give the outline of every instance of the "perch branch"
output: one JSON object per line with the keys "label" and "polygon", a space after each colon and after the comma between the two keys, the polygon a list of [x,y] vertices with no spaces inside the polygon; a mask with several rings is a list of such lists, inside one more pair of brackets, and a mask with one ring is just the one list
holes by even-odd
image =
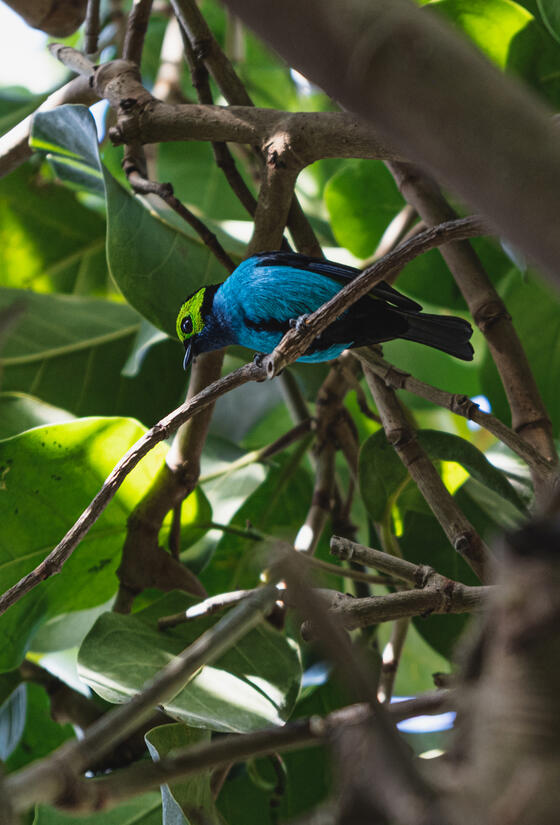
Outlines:
{"label": "perch branch", "polygon": [[[206,388],[152,427],[119,461],[99,492],[62,540],[40,564],[0,597],[0,615],[43,580],[59,571],[110,501],[128,474],[152,447],[176,431],[179,426],[223,394],[251,380],[259,381],[273,377],[276,371],[302,354],[310,343],[310,329],[317,334],[377,282],[416,256],[452,238],[469,236],[481,230],[482,225],[479,219],[467,218],[426,230],[379,261],[310,316],[303,330],[291,329],[273,353],[264,358],[261,365],[253,363],[240,368]],[[286,341],[289,346],[281,345]]]}

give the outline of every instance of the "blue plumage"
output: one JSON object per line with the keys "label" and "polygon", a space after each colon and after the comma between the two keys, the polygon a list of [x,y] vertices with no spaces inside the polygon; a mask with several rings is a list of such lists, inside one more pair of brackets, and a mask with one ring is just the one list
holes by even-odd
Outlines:
{"label": "blue plumage", "polygon": [[[273,252],[254,256],[242,262],[223,284],[201,288],[182,304],[177,320],[177,334],[186,347],[185,367],[193,355],[221,348],[231,344],[239,344],[260,353],[271,352],[297,318],[314,311],[338,292],[343,285],[360,274],[359,270],[328,261],[286,252]],[[395,290],[388,284],[380,283],[366,296],[358,301],[323,332],[299,360],[309,362],[319,362],[336,358],[344,349],[400,338],[416,341],[442,350],[465,360],[471,360],[473,351],[469,341],[472,329],[463,318],[422,314],[420,305]]]}

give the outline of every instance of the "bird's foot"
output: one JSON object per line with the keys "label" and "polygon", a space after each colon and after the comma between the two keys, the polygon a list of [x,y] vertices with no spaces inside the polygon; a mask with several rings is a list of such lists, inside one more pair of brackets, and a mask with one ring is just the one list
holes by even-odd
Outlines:
{"label": "bird's foot", "polygon": [[293,318],[289,320],[289,328],[295,328],[298,333],[301,333],[305,327],[309,314],[303,314],[297,318]]}
{"label": "bird's foot", "polygon": [[263,360],[265,356],[264,353],[255,353],[253,360],[254,364],[258,367],[262,367],[263,365]]}

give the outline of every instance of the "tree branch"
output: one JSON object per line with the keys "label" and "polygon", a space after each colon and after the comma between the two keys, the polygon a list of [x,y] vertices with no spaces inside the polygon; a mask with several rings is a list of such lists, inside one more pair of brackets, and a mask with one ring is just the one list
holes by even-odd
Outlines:
{"label": "tree branch", "polygon": [[430,385],[395,367],[370,349],[361,348],[353,351],[356,357],[384,381],[386,385],[394,389],[404,389],[452,412],[476,423],[491,433],[526,462],[529,467],[550,485],[558,484],[558,472],[554,462],[546,460],[537,449],[493,415],[481,411],[477,404],[463,394],[453,394]]}
{"label": "tree branch", "polygon": [[447,489],[429,457],[416,439],[414,430],[407,419],[395,394],[378,376],[365,365],[364,374],[379,413],[388,442],[391,443],[437,519],[455,550],[460,553],[481,580],[485,579],[490,558],[490,551],[482,540],[473,526],[464,515]]}

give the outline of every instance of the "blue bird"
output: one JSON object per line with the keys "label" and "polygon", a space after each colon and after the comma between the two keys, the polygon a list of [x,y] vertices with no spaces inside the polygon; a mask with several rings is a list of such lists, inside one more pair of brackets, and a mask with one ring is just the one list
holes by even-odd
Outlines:
{"label": "blue bird", "polygon": [[[297,319],[316,310],[359,274],[360,270],[323,259],[313,258],[290,252],[277,251],[255,255],[242,262],[224,283],[201,287],[182,304],[177,319],[177,333],[185,348],[183,365],[186,370],[194,356],[235,344],[241,345],[260,353],[270,353]],[[397,291],[387,283],[381,282],[347,310],[319,335],[298,360],[312,363],[335,359],[344,349],[384,342],[397,338],[410,340],[438,349],[463,360],[473,360],[473,349],[469,341],[473,329],[467,321],[459,317],[422,314],[420,305]]]}

